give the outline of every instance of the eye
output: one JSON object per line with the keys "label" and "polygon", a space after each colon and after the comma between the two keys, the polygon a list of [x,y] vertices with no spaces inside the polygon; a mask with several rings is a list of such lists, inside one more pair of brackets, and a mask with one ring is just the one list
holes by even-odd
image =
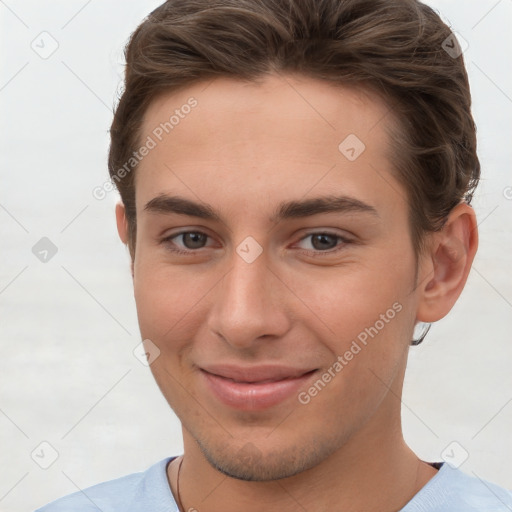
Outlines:
{"label": "eye", "polygon": [[351,241],[348,239],[338,234],[326,232],[320,232],[309,233],[301,239],[301,243],[309,239],[311,240],[307,244],[306,251],[313,252],[313,256],[319,255],[322,253],[326,253],[330,254],[343,249]]}
{"label": "eye", "polygon": [[[204,247],[206,242],[209,237],[205,233],[198,231],[184,231],[165,238],[160,242],[166,245],[168,249],[174,252],[182,254],[189,254]],[[180,238],[185,250],[179,248],[180,246],[176,247],[175,239],[180,240]]]}

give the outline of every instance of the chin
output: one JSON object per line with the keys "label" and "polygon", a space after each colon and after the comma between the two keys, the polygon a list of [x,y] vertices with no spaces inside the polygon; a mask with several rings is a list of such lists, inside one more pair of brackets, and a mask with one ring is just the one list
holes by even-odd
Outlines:
{"label": "chin", "polygon": [[225,475],[239,480],[250,481],[272,481],[291,477],[309,469],[320,463],[332,454],[333,449],[326,445],[304,446],[299,450],[297,446],[283,447],[267,447],[265,453],[253,443],[247,442],[240,447],[234,444],[229,444],[212,446],[208,443],[197,441],[200,449],[205,458],[212,467]]}

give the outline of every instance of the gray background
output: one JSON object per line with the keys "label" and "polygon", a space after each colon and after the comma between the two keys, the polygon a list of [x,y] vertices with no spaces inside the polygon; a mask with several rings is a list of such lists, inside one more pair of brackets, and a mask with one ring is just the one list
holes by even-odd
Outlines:
{"label": "gray background", "polygon": [[[148,370],[132,353],[140,341],[131,283],[128,252],[117,238],[114,219],[115,191],[100,201],[93,198],[91,189],[105,182],[109,127],[122,71],[122,48],[131,31],[160,1],[82,0],[45,2],[0,0],[2,59],[0,77],[1,130],[0,173],[0,336],[1,342],[0,385],[0,511],[30,510],[60,496],[96,483],[142,469],[167,456],[182,452],[180,425],[159,391]],[[511,116],[512,112],[511,39],[512,0],[444,1],[429,1],[469,44],[465,54],[472,87],[483,176],[474,204],[480,223],[480,248],[465,291],[449,316],[434,325],[424,345],[411,350],[403,400],[403,417],[406,440],[426,461],[451,457],[464,471],[512,489],[512,381],[511,377],[512,285],[510,276],[512,193]],[[48,237],[58,250],[46,263],[39,260],[31,249],[44,237]],[[58,44],[51,56],[44,54]]]}

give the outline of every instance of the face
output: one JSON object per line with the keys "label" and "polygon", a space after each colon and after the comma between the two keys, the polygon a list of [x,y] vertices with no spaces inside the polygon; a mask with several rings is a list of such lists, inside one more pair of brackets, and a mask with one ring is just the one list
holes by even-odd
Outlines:
{"label": "face", "polygon": [[386,106],[370,94],[298,76],[269,76],[260,82],[248,84],[224,78],[196,85],[153,101],[145,116],[141,141],[155,141],[135,172],[137,233],[134,266],[134,290],[141,333],[149,353],[157,355],[150,367],[161,390],[183,424],[185,442],[194,441],[210,464],[228,475],[243,479],[266,480],[290,476],[315,466],[370,430],[384,432],[399,422],[399,399],[407,350],[416,317],[417,299],[414,289],[415,259],[409,232],[405,189],[395,180],[388,159],[390,150],[386,127],[391,120]]}

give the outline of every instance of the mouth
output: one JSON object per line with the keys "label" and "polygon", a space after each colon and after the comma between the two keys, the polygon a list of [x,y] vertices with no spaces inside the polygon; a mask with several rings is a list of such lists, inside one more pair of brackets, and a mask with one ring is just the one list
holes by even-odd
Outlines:
{"label": "mouth", "polygon": [[264,366],[245,368],[230,366],[215,366],[217,367],[200,368],[200,373],[208,391],[221,403],[235,409],[249,411],[263,410],[277,405],[294,396],[311,380],[318,369],[302,369],[273,366]]}

